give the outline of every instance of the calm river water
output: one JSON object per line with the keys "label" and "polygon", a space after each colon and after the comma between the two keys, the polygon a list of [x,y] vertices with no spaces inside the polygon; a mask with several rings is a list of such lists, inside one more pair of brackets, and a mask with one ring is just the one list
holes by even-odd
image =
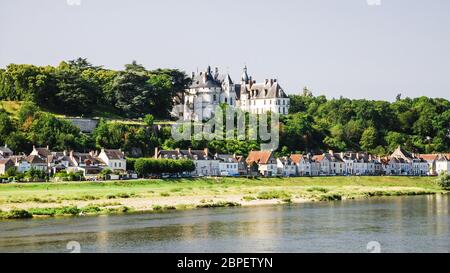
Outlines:
{"label": "calm river water", "polygon": [[274,206],[204,209],[156,214],[123,215],[90,217],[70,217],[0,221],[0,252],[69,252],[66,245],[71,241],[78,241],[82,252],[368,252],[367,243],[374,241],[378,242],[381,252],[450,252],[450,238],[449,195],[394,197],[349,201],[327,202]]}

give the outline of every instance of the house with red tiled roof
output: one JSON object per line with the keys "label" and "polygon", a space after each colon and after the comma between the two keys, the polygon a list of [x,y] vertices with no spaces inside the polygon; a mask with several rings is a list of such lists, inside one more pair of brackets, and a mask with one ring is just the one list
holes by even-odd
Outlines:
{"label": "house with red tiled roof", "polygon": [[324,153],[321,155],[317,155],[313,156],[313,160],[320,163],[320,170],[319,174],[322,175],[343,175],[345,171],[345,163],[340,156],[340,154],[334,153],[331,149],[328,153]]}
{"label": "house with red tiled roof", "polygon": [[297,167],[290,157],[284,156],[286,157],[280,157],[276,159],[277,161],[277,165],[278,171],[277,169],[278,174],[284,176],[284,177],[288,177],[297,176]]}
{"label": "house with red tiled roof", "polygon": [[277,163],[277,161],[274,156],[272,151],[251,151],[248,156],[246,160],[246,162],[248,166],[252,166],[253,164],[257,164],[259,173],[264,176],[276,176],[278,172]]}
{"label": "house with red tiled roof", "polygon": [[418,157],[424,160],[428,163],[428,175],[436,175],[438,174],[436,170],[436,163],[439,156],[439,154],[419,154]]}
{"label": "house with red tiled roof", "polygon": [[290,158],[296,166],[297,168],[297,175],[302,176],[315,176],[319,175],[320,169],[320,163],[318,162],[314,159],[313,158],[311,154],[304,155],[300,154],[291,154]]}

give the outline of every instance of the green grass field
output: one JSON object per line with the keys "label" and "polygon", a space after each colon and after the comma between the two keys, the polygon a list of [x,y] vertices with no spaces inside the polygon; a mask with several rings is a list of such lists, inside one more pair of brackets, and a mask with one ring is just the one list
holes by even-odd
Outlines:
{"label": "green grass field", "polygon": [[312,199],[330,195],[339,195],[345,198],[352,198],[377,195],[391,195],[433,193],[442,191],[435,182],[435,178],[426,177],[301,177],[294,178],[261,178],[257,179],[237,178],[218,178],[151,180],[118,181],[98,182],[33,183],[5,184],[0,185],[0,209],[4,204],[25,203],[56,203],[64,201],[81,201],[109,199],[170,197],[202,196],[206,198],[214,196],[241,195],[256,198],[262,192],[284,192],[283,196],[303,197]]}

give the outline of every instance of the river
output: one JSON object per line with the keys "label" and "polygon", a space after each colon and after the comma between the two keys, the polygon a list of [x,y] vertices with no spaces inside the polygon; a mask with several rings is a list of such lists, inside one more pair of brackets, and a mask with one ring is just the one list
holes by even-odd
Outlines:
{"label": "river", "polygon": [[450,240],[449,195],[393,197],[286,205],[270,206],[202,209],[153,214],[140,214],[30,219],[0,221],[0,252],[69,252],[68,243],[79,245],[80,252],[369,252],[368,247],[371,251],[390,252],[450,252]]}

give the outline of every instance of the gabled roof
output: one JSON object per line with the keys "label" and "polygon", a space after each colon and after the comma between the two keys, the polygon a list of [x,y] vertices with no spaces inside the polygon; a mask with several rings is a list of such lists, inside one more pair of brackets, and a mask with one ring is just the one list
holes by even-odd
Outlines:
{"label": "gabled roof", "polygon": [[3,153],[13,154],[13,151],[6,146],[0,146],[0,151]]}
{"label": "gabled roof", "polygon": [[254,162],[260,164],[268,164],[271,159],[273,159],[273,153],[270,151],[251,151],[248,156],[246,160],[247,164],[250,164]]}
{"label": "gabled roof", "polygon": [[124,153],[119,149],[103,149],[103,150],[107,156],[110,160],[119,160],[124,158]]}
{"label": "gabled roof", "polygon": [[172,159],[170,158],[177,159],[182,158],[194,160],[213,160],[217,159],[216,156],[211,153],[204,150],[191,150],[193,149],[183,150],[178,149],[174,150],[160,150],[159,149],[157,158],[165,158]]}
{"label": "gabled roof", "polygon": [[45,164],[47,163],[45,159],[37,155],[30,155],[25,159],[31,164]]}
{"label": "gabled roof", "polygon": [[321,161],[325,158],[325,155],[321,154],[323,155],[315,155],[313,156],[313,160],[320,162]]}
{"label": "gabled roof", "polygon": [[303,155],[301,154],[292,154],[291,153],[290,158],[295,164],[299,164],[301,160],[303,157]]}
{"label": "gabled roof", "polygon": [[274,80],[270,80],[270,81],[262,83],[260,83],[248,84],[244,86],[244,90],[249,94],[249,98],[252,99],[263,99],[282,98],[286,98],[288,97],[285,93],[283,89],[281,87],[278,82],[270,82]]}
{"label": "gabled roof", "polygon": [[216,158],[217,158],[222,161],[226,163],[238,163],[238,162],[237,158],[230,154],[216,154]]}
{"label": "gabled roof", "polygon": [[46,157],[50,155],[51,155],[51,151],[46,147],[34,147],[34,151],[35,149],[36,151],[39,156]]}

